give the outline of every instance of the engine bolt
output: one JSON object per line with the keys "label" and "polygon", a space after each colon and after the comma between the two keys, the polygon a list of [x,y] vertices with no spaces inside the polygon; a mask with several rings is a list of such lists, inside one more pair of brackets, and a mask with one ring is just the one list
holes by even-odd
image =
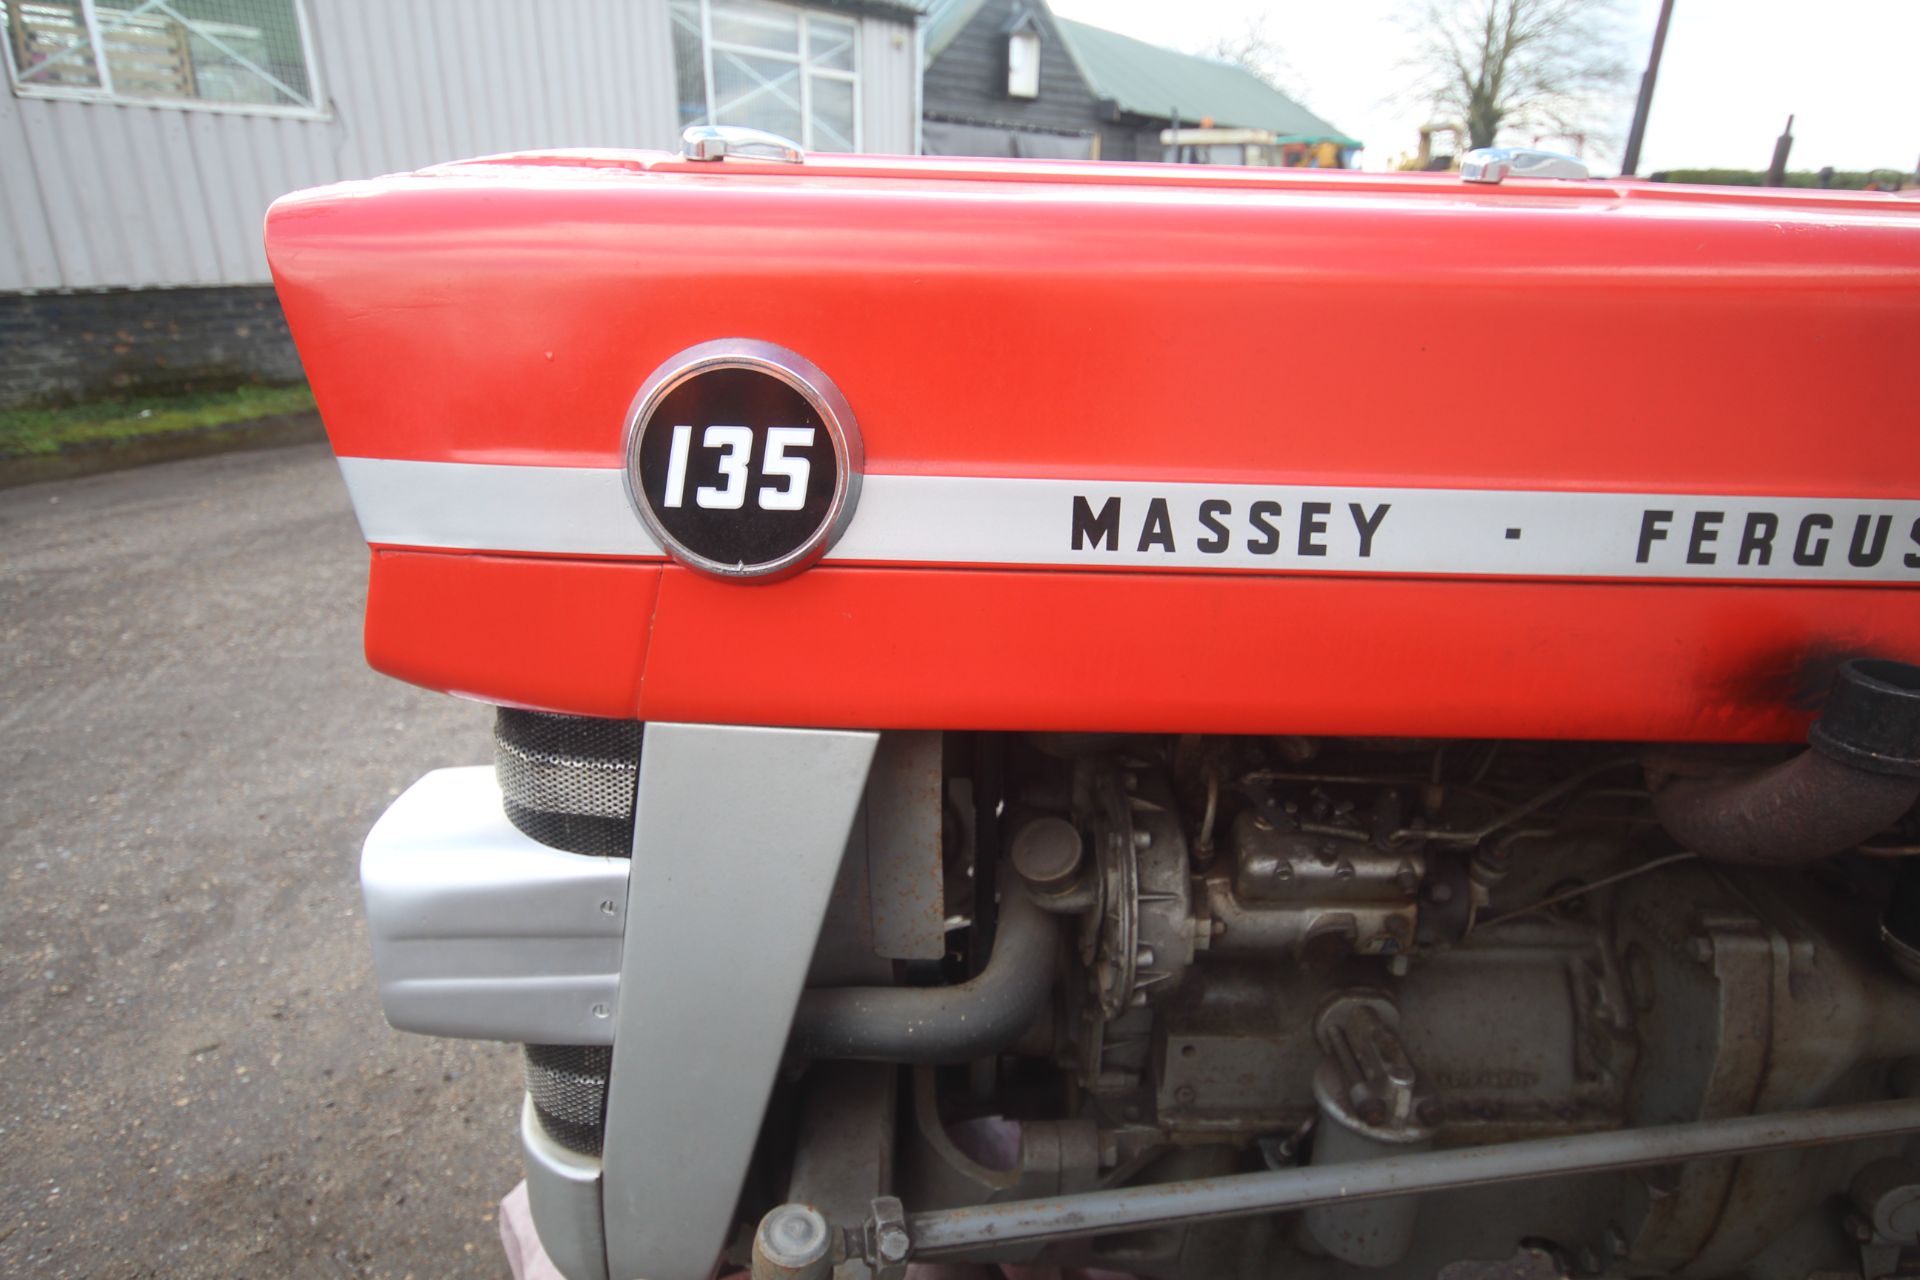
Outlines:
{"label": "engine bolt", "polygon": [[1189,1106],[1193,1104],[1197,1098],[1196,1090],[1190,1085],[1180,1085],[1175,1092],[1175,1100],[1182,1105]]}
{"label": "engine bolt", "polygon": [[1144,829],[1133,832],[1133,844],[1136,849],[1145,850],[1153,845],[1153,837],[1151,832]]}
{"label": "engine bolt", "polygon": [[812,1206],[790,1203],[775,1207],[763,1217],[756,1233],[755,1252],[780,1272],[802,1273],[806,1268],[818,1267],[827,1258],[831,1243],[831,1231],[825,1218]]}
{"label": "engine bolt", "polygon": [[910,1249],[910,1239],[905,1229],[897,1225],[889,1225],[880,1229],[876,1234],[876,1251],[881,1262],[888,1264],[896,1264],[906,1260]]}

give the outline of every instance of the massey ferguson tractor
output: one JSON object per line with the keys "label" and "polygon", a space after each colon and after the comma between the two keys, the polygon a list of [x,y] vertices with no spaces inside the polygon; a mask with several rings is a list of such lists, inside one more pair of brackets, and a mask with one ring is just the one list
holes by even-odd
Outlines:
{"label": "massey ferguson tractor", "polygon": [[569,1280],[899,1276],[925,1264],[1074,1268],[1167,1280],[1633,1277],[1866,1280],[1912,1273],[1920,1227],[1920,822],[1920,204],[1881,194],[1689,188],[1587,179],[1529,153],[1480,153],[1451,175],[816,156],[705,128],[679,153],[575,151],[498,156],[285,197],[266,226],[275,278],[371,554],[365,653],[379,672],[498,708],[493,764],[428,772],[367,836],[360,873],[384,1013],[397,1029],[525,1045],[522,1145],[538,1237]]}

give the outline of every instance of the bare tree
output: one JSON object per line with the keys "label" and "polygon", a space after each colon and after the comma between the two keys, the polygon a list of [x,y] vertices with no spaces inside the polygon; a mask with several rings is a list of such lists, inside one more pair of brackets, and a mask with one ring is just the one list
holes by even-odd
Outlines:
{"label": "bare tree", "polygon": [[1621,55],[1616,0],[1409,0],[1404,20],[1417,41],[1409,67],[1417,76],[1404,95],[1430,102],[1436,120],[1456,121],[1466,130],[1470,147],[1492,146],[1503,128],[1590,138],[1628,81],[1629,69]]}
{"label": "bare tree", "polygon": [[1266,14],[1259,14],[1247,18],[1239,29],[1224,33],[1193,51],[1201,55],[1238,66],[1274,88],[1297,98],[1294,69],[1280,46],[1269,34]]}

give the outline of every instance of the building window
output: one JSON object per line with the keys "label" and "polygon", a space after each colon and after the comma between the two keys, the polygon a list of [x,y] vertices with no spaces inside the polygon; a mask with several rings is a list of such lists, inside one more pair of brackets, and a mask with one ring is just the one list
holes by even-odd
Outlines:
{"label": "building window", "polygon": [[310,56],[311,41],[299,0],[0,0],[11,80],[16,94],[289,114],[318,114],[321,108]]}
{"label": "building window", "polygon": [[1007,93],[1010,98],[1038,99],[1040,83],[1041,40],[1038,32],[1029,25],[1011,32],[1007,39]]}
{"label": "building window", "polygon": [[708,123],[758,128],[792,139],[811,151],[844,152],[860,150],[856,20],[759,0],[672,0],[672,18],[680,118],[683,126]]}

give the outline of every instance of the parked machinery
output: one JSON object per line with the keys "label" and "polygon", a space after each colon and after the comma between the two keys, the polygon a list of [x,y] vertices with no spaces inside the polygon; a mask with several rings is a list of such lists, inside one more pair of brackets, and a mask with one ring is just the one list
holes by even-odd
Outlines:
{"label": "parked machinery", "polygon": [[[1425,1153],[1433,1191],[1217,1218],[1196,1198],[1186,1218],[1094,1232],[1062,1220],[1013,1245],[984,1236],[950,1255],[1084,1265],[1161,1277],[1627,1275],[1806,1276],[1819,1267],[1886,1275],[1912,1233],[1920,1180],[1899,1139],[1662,1163],[1633,1144],[1651,1128],[1905,1097],[1920,1083],[1920,992],[1911,979],[1913,874],[1891,854],[1920,834],[1909,811],[1920,788],[1920,673],[1890,664],[1852,665],[1807,750],[1663,750],[1590,744],[1192,736],[893,734],[866,787],[864,832],[842,869],[739,1215],[743,1229],[780,1205],[814,1205],[834,1227],[866,1226],[820,1246],[878,1250],[874,1201],[894,1196],[934,1231],[988,1205],[1160,1186],[1225,1187],[1253,1172],[1392,1170]],[[526,832],[591,839],[632,817],[594,798],[641,743],[588,722],[504,711],[499,732],[506,811]],[[529,1047],[529,1094],[547,1137],[585,1156],[599,1154],[610,1054],[602,1048]],[[1562,1175],[1479,1187],[1478,1158],[1566,1141]],[[917,928],[937,930],[938,959],[881,961],[871,947]],[[1884,796],[1878,808],[1830,805],[1834,787]],[[1610,1167],[1585,1168],[1580,1139],[1611,1142]],[[1741,853],[1759,814],[1766,866]],[[762,1232],[807,1226],[787,1207]],[[530,728],[545,733],[548,754],[529,764]]]}
{"label": "parked machinery", "polygon": [[267,218],[268,261],[370,551],[365,646],[375,670],[499,707],[499,766],[434,771],[400,795],[369,836],[360,867],[384,1012],[396,1028],[529,1045],[521,1133],[537,1235],[569,1280],[707,1280],[723,1255],[763,1276],[899,1275],[916,1261],[1073,1263],[1152,1278],[1677,1276],[1779,1280],[1894,1276],[1915,1243],[1920,1039],[1920,828],[1920,453],[1886,390],[1909,379],[1920,318],[1920,205],[1872,193],[1716,190],[1591,179],[1576,161],[1524,147],[1476,151],[1457,176],[833,156],[728,124],[694,124],[680,153],[588,149],[495,156],[284,197]]}

